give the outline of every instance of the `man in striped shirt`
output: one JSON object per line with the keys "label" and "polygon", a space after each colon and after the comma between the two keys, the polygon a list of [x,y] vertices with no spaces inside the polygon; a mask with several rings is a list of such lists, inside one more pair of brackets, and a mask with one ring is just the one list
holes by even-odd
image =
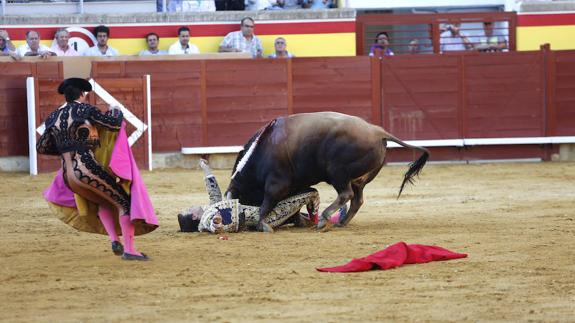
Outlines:
{"label": "man in striped shirt", "polygon": [[219,52],[246,52],[251,53],[252,57],[262,57],[263,49],[261,41],[254,33],[254,29],[255,25],[254,20],[250,17],[246,17],[241,20],[241,30],[239,31],[231,32],[227,34],[221,43],[219,48]]}

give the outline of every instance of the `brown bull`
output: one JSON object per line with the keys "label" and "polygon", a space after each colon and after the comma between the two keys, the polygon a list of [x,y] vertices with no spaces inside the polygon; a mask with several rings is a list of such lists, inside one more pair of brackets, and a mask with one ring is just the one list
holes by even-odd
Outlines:
{"label": "brown bull", "polygon": [[293,115],[277,118],[251,138],[239,154],[235,164],[231,181],[226,194],[231,198],[239,198],[242,204],[261,205],[258,229],[262,231],[274,231],[261,220],[271,211],[278,202],[320,182],[326,182],[332,185],[338,194],[337,199],[322,212],[317,229],[325,228],[332,213],[351,200],[350,208],[346,216],[340,219],[338,225],[343,226],[347,225],[355,215],[363,203],[363,187],[374,179],[384,164],[387,140],[395,142],[402,146],[421,151],[422,155],[409,166],[399,191],[398,198],[406,183],[412,183],[414,176],[418,175],[429,157],[429,152],[425,148],[409,145],[390,134],[380,127],[368,123],[361,118],[333,112],[318,112]]}

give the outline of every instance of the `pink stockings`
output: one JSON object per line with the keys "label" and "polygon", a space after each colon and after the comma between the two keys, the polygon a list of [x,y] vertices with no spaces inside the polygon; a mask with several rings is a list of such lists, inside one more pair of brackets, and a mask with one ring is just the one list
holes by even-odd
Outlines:
{"label": "pink stockings", "polygon": [[102,223],[109,237],[111,242],[118,241],[120,241],[116,232],[114,218],[111,210],[110,210],[106,208],[100,207],[98,213],[100,220]]}
{"label": "pink stockings", "polygon": [[134,237],[135,231],[135,227],[131,221],[129,215],[120,216],[120,224],[122,233],[124,240],[124,249],[126,253],[134,255],[141,256],[141,253],[137,252],[135,248],[135,242]]}
{"label": "pink stockings", "polygon": [[[124,238],[124,249],[126,253],[140,256],[141,254],[135,250],[135,242],[134,238],[135,232],[135,227],[131,221],[129,215],[124,215],[119,217],[119,220],[123,238]],[[103,225],[109,237],[112,242],[116,241],[120,242],[117,234],[115,228],[114,218],[111,210],[104,208],[100,207],[98,214]]]}

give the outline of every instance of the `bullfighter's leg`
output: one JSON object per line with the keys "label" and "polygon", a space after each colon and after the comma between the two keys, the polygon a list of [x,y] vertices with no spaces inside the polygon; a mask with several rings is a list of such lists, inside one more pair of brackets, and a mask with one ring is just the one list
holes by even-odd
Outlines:
{"label": "bullfighter's leg", "polygon": [[148,260],[147,256],[136,251],[134,237],[135,231],[135,227],[131,220],[129,215],[130,207],[130,196],[116,181],[114,177],[104,170],[101,165],[96,162],[93,155],[89,150],[84,152],[71,152],[63,154],[63,174],[65,182],[73,192],[99,205],[118,210],[120,216],[119,220],[123,238],[124,238],[124,253],[121,259],[132,260]]}
{"label": "bullfighter's leg", "polygon": [[104,205],[118,211],[120,215],[128,214],[130,208],[130,195],[116,182],[115,178],[105,171],[95,160],[90,152],[72,152],[63,154],[63,174],[65,182],[73,192],[99,205]]}
{"label": "bullfighter's leg", "polygon": [[340,185],[335,184],[333,185],[337,192],[338,192],[338,196],[335,201],[326,208],[322,213],[317,225],[317,230],[323,230],[328,229],[325,227],[329,224],[330,216],[338,210],[354,197],[354,192],[352,188],[351,182],[348,181],[346,184]]}
{"label": "bullfighter's leg", "polygon": [[303,226],[305,222],[299,210],[304,206],[308,207],[308,212],[312,208],[311,214],[317,214],[317,210],[319,207],[319,193],[314,189],[311,188],[301,193],[291,196],[278,202],[272,211],[269,212],[263,220],[274,229],[288,222]]}
{"label": "bullfighter's leg", "polygon": [[199,164],[200,168],[204,171],[204,178],[206,190],[208,194],[210,202],[210,205],[217,203],[223,200],[221,190],[216,179],[211,170],[206,159],[200,159]]}
{"label": "bullfighter's leg", "polygon": [[347,225],[356,214],[364,202],[363,197],[363,191],[364,187],[376,177],[380,170],[383,165],[383,162],[381,166],[362,176],[353,180],[351,184],[354,194],[354,196],[350,204],[350,208],[345,217],[339,219],[339,221],[335,226],[343,226]]}

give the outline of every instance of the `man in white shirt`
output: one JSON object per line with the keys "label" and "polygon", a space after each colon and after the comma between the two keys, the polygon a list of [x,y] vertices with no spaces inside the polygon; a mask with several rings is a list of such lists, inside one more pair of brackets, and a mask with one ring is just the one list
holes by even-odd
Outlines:
{"label": "man in white shirt", "polygon": [[109,37],[110,32],[108,27],[101,25],[94,28],[94,35],[97,40],[97,44],[87,49],[83,52],[83,56],[118,56],[119,54],[117,50],[111,47],[107,44]]}
{"label": "man in white shirt", "polygon": [[189,42],[190,40],[190,29],[185,26],[178,28],[178,41],[170,46],[168,52],[171,55],[194,54],[199,54],[200,52],[197,46]]}
{"label": "man in white shirt", "polygon": [[173,12],[212,12],[216,11],[215,0],[170,0],[167,5],[168,11]]}
{"label": "man in white shirt", "polygon": [[507,42],[505,37],[502,34],[501,36],[502,30],[499,29],[495,30],[494,27],[494,23],[490,21],[483,22],[483,34],[477,37],[476,44],[474,45],[476,50],[483,52],[498,52],[507,50]]}
{"label": "man in white shirt", "polygon": [[440,35],[440,46],[441,52],[456,51],[464,51],[473,49],[473,45],[466,34],[461,31],[461,23],[455,23],[446,27],[446,31]]}
{"label": "man in white shirt", "polygon": [[58,55],[56,56],[79,56],[79,54],[73,47],[69,45],[69,37],[70,39],[69,32],[65,29],[59,29],[55,35],[55,42],[50,50]]}
{"label": "man in white shirt", "polygon": [[250,17],[246,17],[241,20],[241,30],[239,31],[231,32],[227,34],[221,43],[219,48],[219,52],[246,52],[251,53],[252,57],[262,57],[263,49],[261,41],[254,33],[254,29],[255,25],[254,20]]}
{"label": "man in white shirt", "polygon": [[156,33],[152,32],[146,35],[146,41],[148,48],[144,50],[140,51],[139,56],[161,55],[165,55],[169,54],[165,51],[158,48],[159,44],[159,37]]}
{"label": "man in white shirt", "polygon": [[245,0],[245,10],[248,11],[254,11],[263,10],[274,5],[277,2],[274,0]]}
{"label": "man in white shirt", "polygon": [[38,31],[31,30],[26,33],[26,41],[27,43],[17,48],[16,52],[18,56],[39,56],[43,57],[52,56],[56,56],[56,54],[50,50],[50,48],[44,45],[40,44],[40,37]]}

